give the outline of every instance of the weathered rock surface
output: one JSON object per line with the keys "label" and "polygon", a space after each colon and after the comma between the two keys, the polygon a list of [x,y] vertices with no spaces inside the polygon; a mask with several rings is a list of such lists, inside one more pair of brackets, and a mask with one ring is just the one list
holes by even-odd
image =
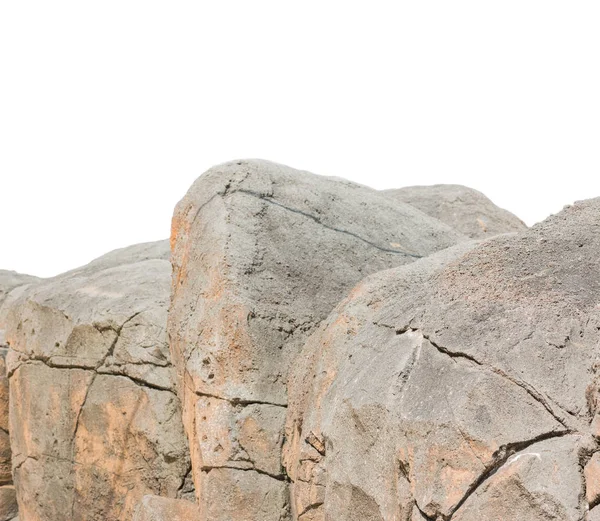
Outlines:
{"label": "weathered rock surface", "polygon": [[0,270],[0,486],[0,521],[10,520],[18,514],[15,490],[12,486],[12,465],[9,432],[9,384],[6,372],[6,365],[5,361],[8,350],[5,338],[5,316],[4,305],[12,292],[17,292],[26,285],[38,282],[38,278],[17,273],[13,271]]}
{"label": "weathered rock surface", "polygon": [[13,271],[0,270],[0,308],[11,291],[20,286],[37,282],[41,279],[36,277],[18,273]]}
{"label": "weathered rock surface", "polygon": [[169,326],[173,359],[176,366],[184,409],[184,422],[190,440],[194,478],[205,520],[280,520],[287,516],[287,483],[280,459],[287,400],[286,384],[288,371],[306,338],[354,284],[371,273],[407,263],[463,241],[466,237],[409,205],[400,203],[383,193],[339,179],[322,177],[261,160],[231,162],[214,168],[199,178],[176,208],[172,230],[173,287]]}
{"label": "weathered rock surface", "polygon": [[383,192],[398,201],[412,205],[427,214],[438,219],[462,234],[475,239],[482,239],[503,233],[523,231],[527,227],[520,219],[511,213],[497,206],[479,191],[460,185],[434,185],[430,186],[412,186],[398,189],[388,190]]}
{"label": "weathered rock surface", "polygon": [[114,252],[84,267],[11,293],[6,303],[7,340],[11,347],[7,363],[10,382],[10,423],[13,454],[13,470],[21,521],[99,521],[131,519],[135,506],[146,493],[175,497],[185,488],[190,461],[181,418],[181,406],[174,389],[174,373],[171,365],[166,332],[166,324],[171,270],[168,243],[164,242],[141,245]]}
{"label": "weathered rock surface", "polygon": [[600,347],[600,199],[580,202],[527,231],[493,238],[479,244],[462,244],[412,264],[378,273],[366,279],[341,303],[306,344],[290,378],[284,462],[292,480],[292,518],[303,520],[411,520],[504,521],[508,519],[574,521],[596,516],[598,496],[597,469],[600,404],[598,366]]}
{"label": "weathered rock surface", "polygon": [[200,516],[197,505],[185,500],[168,498],[157,496],[146,495],[141,500],[134,514],[133,521],[200,521]]}
{"label": "weathered rock surface", "polygon": [[18,514],[18,507],[16,499],[15,487],[11,485],[0,486],[0,521],[12,521]]}

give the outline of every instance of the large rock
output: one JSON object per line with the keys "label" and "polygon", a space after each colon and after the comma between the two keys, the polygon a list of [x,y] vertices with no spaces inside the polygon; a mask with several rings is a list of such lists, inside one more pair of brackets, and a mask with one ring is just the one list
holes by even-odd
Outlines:
{"label": "large rock", "polygon": [[409,204],[429,215],[438,219],[459,232],[475,239],[484,239],[498,234],[522,231],[527,227],[520,219],[511,213],[497,206],[479,191],[460,185],[434,185],[430,186],[412,186],[399,189],[387,190],[383,192],[398,201]]}
{"label": "large rock", "polygon": [[184,490],[190,463],[167,341],[166,324],[171,270],[168,243],[164,242],[141,245],[114,252],[84,267],[11,293],[6,303],[7,340],[11,347],[7,363],[10,382],[10,422],[13,456],[13,472],[22,521],[84,520],[89,521],[130,519],[135,506],[144,495],[152,494],[176,497]]}
{"label": "large rock", "polygon": [[496,237],[480,244],[462,244],[412,264],[373,275],[357,286],[308,341],[289,380],[289,402],[284,459],[292,484],[292,511],[295,520],[411,520],[504,521],[508,519],[570,521],[583,520],[587,510],[598,502],[596,439],[600,434],[600,378],[598,374],[600,347],[600,198],[576,204],[523,233]]}
{"label": "large rock", "polygon": [[142,499],[136,509],[133,519],[133,521],[200,521],[200,516],[197,505],[185,500],[168,498],[157,496],[146,495]]}
{"label": "large rock", "polygon": [[214,168],[199,178],[176,208],[172,228],[173,272],[172,303],[169,320],[172,356],[176,366],[184,409],[184,422],[190,440],[194,478],[207,520],[280,520],[287,515],[287,484],[280,457],[287,402],[287,372],[308,336],[354,284],[371,273],[408,263],[467,239],[463,235],[409,205],[397,202],[380,192],[341,179],[322,177],[260,160],[231,162]]}

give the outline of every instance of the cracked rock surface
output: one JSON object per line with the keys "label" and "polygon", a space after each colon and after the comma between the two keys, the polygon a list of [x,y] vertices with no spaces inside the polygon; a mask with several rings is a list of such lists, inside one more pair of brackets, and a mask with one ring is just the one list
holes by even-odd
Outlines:
{"label": "cracked rock surface", "polygon": [[517,217],[511,213],[497,206],[479,191],[460,185],[443,184],[428,186],[413,186],[383,191],[383,193],[397,200],[408,204],[441,221],[460,233],[474,239],[484,239],[503,233],[524,231],[527,226]]}
{"label": "cracked rock surface", "polygon": [[144,495],[153,494],[174,498],[189,493],[189,452],[181,418],[181,406],[174,387],[174,372],[170,362],[166,326],[171,271],[168,241],[134,246],[113,252],[79,269],[12,291],[5,300],[2,314],[6,324],[6,339],[10,346],[7,363],[10,386],[10,421],[13,456],[13,477],[22,521],[108,521],[132,518],[134,508]]}
{"label": "cracked rock surface", "polygon": [[600,433],[599,386],[600,324],[600,198],[574,204],[531,229],[486,240],[481,243],[463,243],[422,260],[370,276],[352,290],[308,340],[294,366],[288,383],[289,401],[285,432],[284,463],[291,482],[291,507],[293,520],[315,521],[370,520],[504,521],[508,519],[572,521],[598,519],[599,486],[598,439]]}
{"label": "cracked rock surface", "polygon": [[190,442],[194,478],[204,518],[211,521],[253,520],[276,521],[288,518],[288,479],[280,462],[287,403],[287,373],[308,336],[357,282],[376,271],[403,265],[469,239],[417,209],[378,191],[340,179],[317,176],[265,161],[235,161],[213,168],[198,179],[175,210],[171,237],[173,273],[169,334],[184,410],[184,422]]}
{"label": "cracked rock surface", "polygon": [[9,433],[9,383],[6,372],[6,356],[8,352],[8,346],[5,339],[5,303],[11,293],[17,293],[28,284],[35,283],[40,280],[34,277],[17,273],[13,271],[0,270],[0,521],[9,521],[17,516],[18,508],[15,489],[12,483],[12,463]]}

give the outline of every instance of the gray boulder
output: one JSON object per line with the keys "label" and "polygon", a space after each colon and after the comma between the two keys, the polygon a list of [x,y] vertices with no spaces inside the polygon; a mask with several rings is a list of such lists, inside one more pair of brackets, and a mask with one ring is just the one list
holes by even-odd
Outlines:
{"label": "gray boulder", "polygon": [[265,161],[255,160],[232,162],[213,168],[199,178],[176,208],[172,226],[173,269],[172,300],[168,326],[184,410],[184,422],[190,441],[194,478],[208,521],[250,520],[279,521],[287,516],[287,483],[280,457],[287,403],[286,376],[307,337],[359,280],[374,272],[405,264],[466,240],[465,236],[409,205],[396,202],[385,194],[341,179],[322,177]]}
{"label": "gray boulder", "polygon": [[11,293],[5,304],[6,338],[10,346],[7,362],[11,398],[9,414],[13,455],[13,472],[21,519],[27,521],[131,519],[134,508],[144,495],[153,494],[176,498],[185,491],[190,464],[189,455],[181,417],[181,405],[175,391],[166,331],[171,270],[168,241],[139,245],[112,253],[84,267]]}
{"label": "gray boulder", "polygon": [[339,305],[306,344],[289,379],[289,400],[283,461],[291,480],[292,518],[306,520],[417,520],[503,521],[507,519],[580,521],[598,501],[598,438],[600,434],[600,386],[597,373],[600,350],[600,198],[578,203],[525,232],[495,237],[480,244],[462,244],[419,261],[368,277]]}
{"label": "gray boulder", "polygon": [[443,184],[427,186],[412,186],[398,189],[388,190],[383,192],[398,201],[411,205],[429,215],[438,219],[457,231],[474,239],[484,239],[498,234],[521,231],[526,229],[526,225],[517,217],[511,213],[497,206],[483,194],[476,190],[460,185]]}

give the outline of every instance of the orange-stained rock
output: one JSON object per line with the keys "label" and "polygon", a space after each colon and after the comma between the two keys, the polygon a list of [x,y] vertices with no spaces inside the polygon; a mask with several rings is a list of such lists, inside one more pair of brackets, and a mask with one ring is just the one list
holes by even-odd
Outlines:
{"label": "orange-stained rock", "polygon": [[585,466],[584,469],[584,475],[586,486],[586,498],[590,507],[596,506],[600,501],[600,452],[595,452]]}
{"label": "orange-stained rock", "polygon": [[200,514],[196,504],[185,500],[160,497],[159,496],[145,495],[139,503],[135,511],[132,521],[200,521]]}
{"label": "orange-stained rock", "polygon": [[465,240],[464,236],[410,206],[394,200],[380,192],[341,179],[322,177],[265,161],[251,160],[232,162],[212,168],[195,182],[174,212],[171,237],[173,272],[169,329],[173,359],[176,366],[184,410],[184,422],[190,442],[195,483],[208,521],[280,521],[287,511],[287,485],[280,459],[288,371],[305,340],[338,302],[364,275],[403,264]]}
{"label": "orange-stained rock", "polygon": [[[599,448],[593,419],[600,414],[599,370],[600,348],[600,198],[575,204],[525,232],[495,237],[480,243],[461,244],[408,265],[374,274],[359,284],[307,341],[288,379],[289,402],[283,460],[290,477],[293,519],[303,519],[306,512],[322,511],[328,521],[367,519],[403,521],[419,515],[431,520],[476,521],[539,520],[576,521],[586,517],[585,490],[591,502],[596,501],[595,483],[584,485],[582,464]],[[595,457],[591,458],[587,472],[594,474]]]}
{"label": "orange-stained rock", "polygon": [[13,454],[13,470],[21,521],[98,521],[131,519],[135,507],[144,495],[153,494],[174,498],[189,493],[189,454],[181,417],[181,406],[175,390],[166,332],[166,320],[171,269],[167,241],[130,247],[109,254],[84,267],[30,286],[16,295],[12,291],[5,304],[6,339],[11,347],[7,360],[10,388],[10,424]]}

